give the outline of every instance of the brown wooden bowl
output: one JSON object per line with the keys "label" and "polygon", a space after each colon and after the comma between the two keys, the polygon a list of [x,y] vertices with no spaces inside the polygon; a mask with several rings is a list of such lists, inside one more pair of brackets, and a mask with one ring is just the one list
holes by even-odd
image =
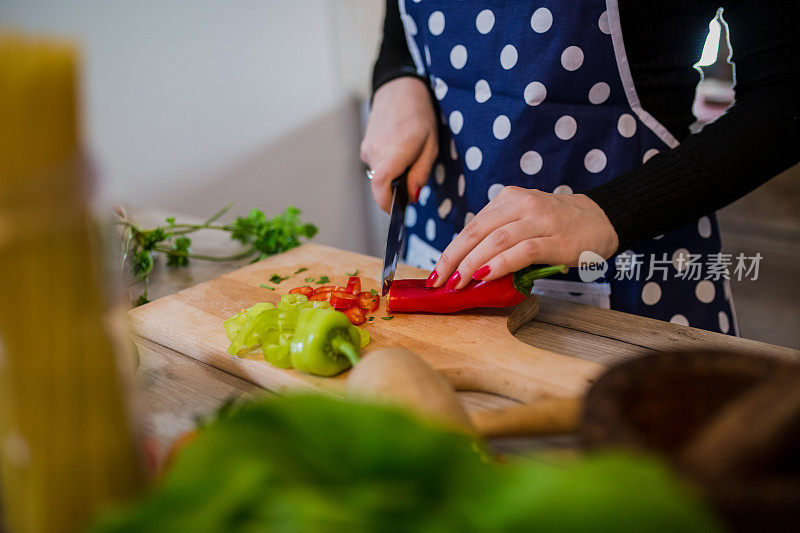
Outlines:
{"label": "brown wooden bowl", "polygon": [[670,459],[683,473],[705,488],[709,496],[734,530],[774,530],[797,526],[800,513],[800,417],[795,416],[780,442],[759,463],[757,468],[727,473],[723,477],[687,467],[681,455],[701,430],[713,422],[724,407],[765,381],[787,372],[796,372],[799,366],[792,362],[742,353],[708,352],[677,352],[653,354],[618,365],[601,376],[590,390],[586,398],[580,435],[586,447],[609,447],[643,448],[658,452]]}

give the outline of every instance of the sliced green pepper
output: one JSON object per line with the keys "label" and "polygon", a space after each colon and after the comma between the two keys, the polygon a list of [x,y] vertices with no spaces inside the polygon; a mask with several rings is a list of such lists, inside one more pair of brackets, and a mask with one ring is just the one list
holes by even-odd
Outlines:
{"label": "sliced green pepper", "polygon": [[335,375],[357,363],[361,344],[361,335],[358,328],[352,325],[343,313],[334,310],[318,309],[304,309],[299,312],[296,332],[291,343],[291,364],[296,369],[308,373],[325,376]]}

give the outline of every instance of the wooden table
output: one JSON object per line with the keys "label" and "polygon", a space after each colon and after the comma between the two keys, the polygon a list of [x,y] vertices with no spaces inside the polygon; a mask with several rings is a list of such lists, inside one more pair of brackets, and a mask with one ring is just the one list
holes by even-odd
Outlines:
{"label": "wooden table", "polygon": [[[538,317],[521,328],[515,335],[524,342],[544,349],[609,365],[651,352],[681,349],[710,349],[739,350],[800,361],[800,351],[627,314],[548,298],[540,298],[540,312]],[[270,393],[251,383],[145,339],[136,338],[140,359],[140,399],[143,407],[145,428],[156,438],[162,448],[182,432],[193,427],[195,418],[211,412],[228,398]],[[150,298],[155,299],[219,276],[246,263],[212,263],[194,260],[186,269],[166,269],[160,257],[151,279]],[[505,450],[536,449],[574,444],[570,438],[506,439],[495,442],[497,447]],[[205,253],[223,254],[235,248],[223,233],[201,232],[194,238],[193,249]],[[503,407],[515,403],[510,399],[477,392],[460,392],[460,396],[468,411]],[[146,224],[159,223],[164,218],[150,212],[137,213],[136,218]],[[135,287],[130,290],[135,299],[141,287]]]}

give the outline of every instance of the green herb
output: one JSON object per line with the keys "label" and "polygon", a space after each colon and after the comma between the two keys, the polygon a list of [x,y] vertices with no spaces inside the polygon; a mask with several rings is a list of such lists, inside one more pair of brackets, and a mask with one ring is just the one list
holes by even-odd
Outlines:
{"label": "green herb", "polygon": [[262,284],[259,284],[259,288],[260,287],[270,290],[274,291],[276,289],[273,287]]}
{"label": "green herb", "polygon": [[374,288],[369,290],[372,295],[374,295],[378,296],[379,294]]}
{"label": "green herb", "polygon": [[273,274],[269,279],[272,283],[278,284],[287,279],[289,279],[289,276],[287,276],[283,277],[277,274]]}
{"label": "green herb", "polygon": [[327,283],[331,282],[330,281],[329,277],[326,275],[322,275],[315,283],[315,284],[319,284],[321,285]]}
{"label": "green herb", "polygon": [[308,277],[303,280],[307,283],[313,283],[315,280],[316,279],[312,277]]}
{"label": "green herb", "polygon": [[357,268],[354,272],[350,273],[344,273],[348,276],[358,276],[359,272],[359,271]]}
{"label": "green herb", "polygon": [[391,316],[386,316],[380,318],[383,320],[387,320],[385,321],[392,320],[394,317],[390,315]]}
{"label": "green herb", "polygon": [[[155,264],[154,255],[159,253],[166,256],[168,267],[187,267],[191,259],[215,261],[230,261],[250,258],[254,261],[300,246],[302,238],[308,239],[317,234],[317,226],[301,222],[299,209],[291,206],[281,213],[268,219],[262,211],[253,208],[246,216],[235,218],[231,224],[216,224],[217,220],[227,213],[232,205],[228,205],[201,224],[176,223],[175,217],[166,217],[166,224],[152,228],[144,228],[128,219],[123,213],[117,223],[123,228],[122,251],[122,264],[130,269],[135,277],[134,283],[144,283],[144,291],[135,303],[139,305],[147,302],[148,281]],[[191,250],[192,241],[187,235],[202,229],[222,231],[229,233],[232,239],[241,242],[245,248],[236,254],[225,256],[214,256],[198,254]]]}
{"label": "green herb", "polygon": [[300,268],[294,272],[294,275],[296,275],[300,273],[304,272],[308,270],[306,267],[302,267]]}
{"label": "green herb", "polygon": [[370,316],[369,318],[368,316],[368,321],[372,322],[373,321],[375,317],[374,316]]}

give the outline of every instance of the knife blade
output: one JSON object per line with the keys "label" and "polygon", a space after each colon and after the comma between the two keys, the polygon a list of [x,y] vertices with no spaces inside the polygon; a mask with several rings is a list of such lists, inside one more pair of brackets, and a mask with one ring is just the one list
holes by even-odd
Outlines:
{"label": "knife blade", "polygon": [[404,222],[406,205],[408,204],[407,179],[407,169],[402,175],[392,181],[392,201],[390,215],[390,221],[382,270],[381,296],[385,296],[389,291],[396,272],[399,255],[402,247],[405,231],[405,226]]}

